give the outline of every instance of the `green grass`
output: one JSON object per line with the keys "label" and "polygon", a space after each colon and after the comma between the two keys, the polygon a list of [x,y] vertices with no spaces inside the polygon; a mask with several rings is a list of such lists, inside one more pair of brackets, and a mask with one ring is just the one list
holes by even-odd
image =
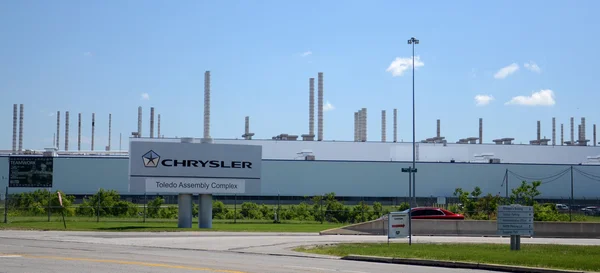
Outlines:
{"label": "green grass", "polygon": [[[145,231],[149,232],[168,231],[222,231],[245,232],[318,232],[323,230],[342,226],[342,224],[334,224],[326,223],[322,224],[313,222],[298,222],[290,221],[276,224],[269,221],[238,220],[236,224],[232,221],[214,220],[212,229],[199,229],[197,219],[193,223],[193,228],[187,229],[177,228],[177,219],[147,219],[145,224],[141,218],[100,218],[100,222],[96,222],[96,218],[88,217],[66,217],[67,230],[74,231]],[[46,218],[40,217],[11,217],[8,224],[0,223],[0,230],[65,230],[61,217],[52,216],[49,223]]]}
{"label": "green grass", "polygon": [[521,244],[521,251],[510,251],[510,245],[508,239],[506,244],[414,244],[410,246],[406,243],[358,244],[343,244],[331,246],[319,246],[312,248],[298,247],[296,251],[335,256],[360,255],[405,258],[412,258],[451,261],[472,262],[494,264],[561,269],[595,271],[600,271],[600,246],[543,245]]}

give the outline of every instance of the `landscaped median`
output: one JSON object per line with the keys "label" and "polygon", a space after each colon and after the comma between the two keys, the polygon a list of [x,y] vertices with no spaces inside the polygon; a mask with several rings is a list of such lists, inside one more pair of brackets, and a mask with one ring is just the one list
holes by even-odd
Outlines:
{"label": "landscaped median", "polygon": [[394,242],[389,244],[385,243],[363,243],[343,244],[303,247],[297,248],[296,251],[316,254],[336,256],[349,260],[419,265],[491,270],[517,272],[600,272],[600,246],[558,245],[544,245],[522,244],[520,251],[511,251],[509,244],[425,244],[421,243],[409,245],[405,242],[398,243]]}

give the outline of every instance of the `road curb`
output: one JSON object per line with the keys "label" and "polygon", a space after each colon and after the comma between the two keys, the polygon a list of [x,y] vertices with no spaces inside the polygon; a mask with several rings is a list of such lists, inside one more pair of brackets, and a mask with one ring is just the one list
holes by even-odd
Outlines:
{"label": "road curb", "polygon": [[450,268],[473,269],[505,272],[526,273],[593,273],[595,272],[551,269],[516,266],[505,265],[487,264],[477,263],[444,261],[419,259],[401,258],[395,258],[359,255],[349,255],[341,258],[342,260],[346,260],[368,262],[388,263],[410,265],[429,266]]}

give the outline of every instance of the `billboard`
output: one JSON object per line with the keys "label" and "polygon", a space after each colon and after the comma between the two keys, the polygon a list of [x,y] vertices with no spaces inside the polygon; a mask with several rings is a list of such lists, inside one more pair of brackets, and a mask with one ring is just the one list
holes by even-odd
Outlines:
{"label": "billboard", "polygon": [[51,188],[53,184],[53,157],[40,157],[18,156],[11,156],[9,159],[9,187],[47,188]]}
{"label": "billboard", "polygon": [[220,144],[165,142],[159,140],[155,141],[130,141],[129,164],[130,192],[184,193],[223,193],[242,194],[247,193],[256,194],[260,193],[260,186],[262,158],[262,146],[256,145]]}

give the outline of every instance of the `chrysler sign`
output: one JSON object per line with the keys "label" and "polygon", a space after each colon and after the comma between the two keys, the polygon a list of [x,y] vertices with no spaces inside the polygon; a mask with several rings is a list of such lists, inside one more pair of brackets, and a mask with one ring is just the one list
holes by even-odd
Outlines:
{"label": "chrysler sign", "polygon": [[[170,142],[158,139],[154,141],[131,139],[130,144],[129,161],[130,191],[138,192],[142,190],[146,191],[171,192],[177,191],[188,192],[243,193],[260,193],[260,187],[262,152],[262,145],[190,143]],[[218,181],[226,178],[226,182]]]}
{"label": "chrysler sign", "polygon": [[143,155],[143,165],[148,168],[155,168],[160,165],[166,167],[197,167],[206,168],[204,167],[213,168],[252,168],[252,162],[246,161],[231,161],[207,160],[195,160],[185,159],[181,160],[177,159],[161,159],[159,155],[151,150]]}

